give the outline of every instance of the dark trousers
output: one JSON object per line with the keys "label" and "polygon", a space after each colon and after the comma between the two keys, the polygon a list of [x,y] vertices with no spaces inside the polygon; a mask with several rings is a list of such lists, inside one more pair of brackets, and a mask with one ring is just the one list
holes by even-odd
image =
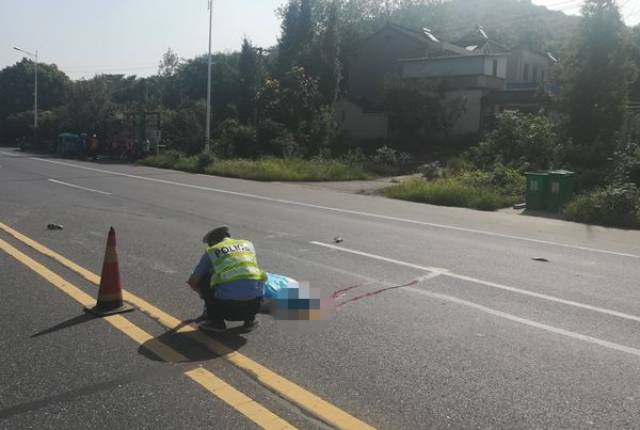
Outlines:
{"label": "dark trousers", "polygon": [[201,296],[205,302],[208,316],[208,319],[213,320],[242,321],[253,321],[257,313],[259,312],[262,299],[258,298],[247,300],[224,300],[215,297],[214,290],[210,286],[209,278],[205,278],[199,285]]}

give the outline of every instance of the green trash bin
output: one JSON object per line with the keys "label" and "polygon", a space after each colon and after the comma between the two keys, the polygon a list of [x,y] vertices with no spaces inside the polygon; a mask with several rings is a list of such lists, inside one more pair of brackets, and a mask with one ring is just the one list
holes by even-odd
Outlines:
{"label": "green trash bin", "polygon": [[551,211],[557,212],[567,205],[574,195],[575,179],[575,173],[567,170],[556,170],[549,172],[549,183],[547,203],[547,209]]}
{"label": "green trash bin", "polygon": [[526,208],[533,210],[544,210],[547,206],[547,193],[549,181],[549,173],[545,172],[527,172],[525,175],[527,180],[526,197]]}

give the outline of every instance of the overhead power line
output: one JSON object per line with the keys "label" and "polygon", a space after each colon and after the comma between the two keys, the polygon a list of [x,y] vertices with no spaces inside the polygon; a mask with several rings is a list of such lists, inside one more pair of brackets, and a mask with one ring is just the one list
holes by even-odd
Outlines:
{"label": "overhead power line", "polygon": [[[528,12],[524,14],[517,14],[495,19],[485,20],[482,22],[477,22],[477,19],[468,21],[468,24],[444,28],[439,30],[440,34],[454,33],[468,29],[475,24],[481,24],[487,26],[494,26],[502,24],[515,22],[542,16],[547,14],[549,10],[555,12],[562,12],[566,10],[571,10],[577,8],[572,4],[582,3],[582,0],[571,0],[572,5],[567,5],[567,1],[557,3],[546,6],[540,6],[546,8],[547,10],[536,12]],[[561,6],[557,9],[549,9],[549,7],[557,7]]]}

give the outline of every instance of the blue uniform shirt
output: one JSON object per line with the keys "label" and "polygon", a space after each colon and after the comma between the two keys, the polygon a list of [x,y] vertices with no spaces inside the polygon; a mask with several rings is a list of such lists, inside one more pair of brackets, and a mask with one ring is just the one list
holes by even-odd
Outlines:
{"label": "blue uniform shirt", "polygon": [[[224,300],[249,300],[263,296],[263,282],[252,280],[238,280],[218,285],[215,289],[214,293],[215,297]],[[192,276],[200,280],[213,274],[213,265],[207,253],[205,252],[194,269]]]}

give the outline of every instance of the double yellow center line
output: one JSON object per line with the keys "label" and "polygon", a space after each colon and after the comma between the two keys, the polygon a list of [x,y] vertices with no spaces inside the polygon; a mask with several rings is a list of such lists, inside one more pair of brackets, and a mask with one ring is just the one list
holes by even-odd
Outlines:
{"label": "double yellow center line", "polygon": [[[186,334],[212,352],[220,356],[255,379],[261,384],[322,421],[339,429],[358,429],[369,430],[374,428],[369,425],[251,359],[204,334],[192,326],[184,324],[176,318],[130,292],[124,290],[122,298],[165,327],[178,333]],[[204,368],[198,368],[184,373],[190,378],[221,399],[260,426],[267,429],[295,428],[259,404],[226,383]],[[0,249],[10,255],[23,264],[85,306],[92,306],[95,300],[83,291],[6,242],[0,239]],[[120,315],[112,315],[104,319],[137,342],[164,360],[171,362],[185,361],[186,357],[153,337]],[[100,277],[94,273],[6,225],[0,222],[0,229],[24,244],[44,255],[53,259],[95,285],[99,285]]]}

